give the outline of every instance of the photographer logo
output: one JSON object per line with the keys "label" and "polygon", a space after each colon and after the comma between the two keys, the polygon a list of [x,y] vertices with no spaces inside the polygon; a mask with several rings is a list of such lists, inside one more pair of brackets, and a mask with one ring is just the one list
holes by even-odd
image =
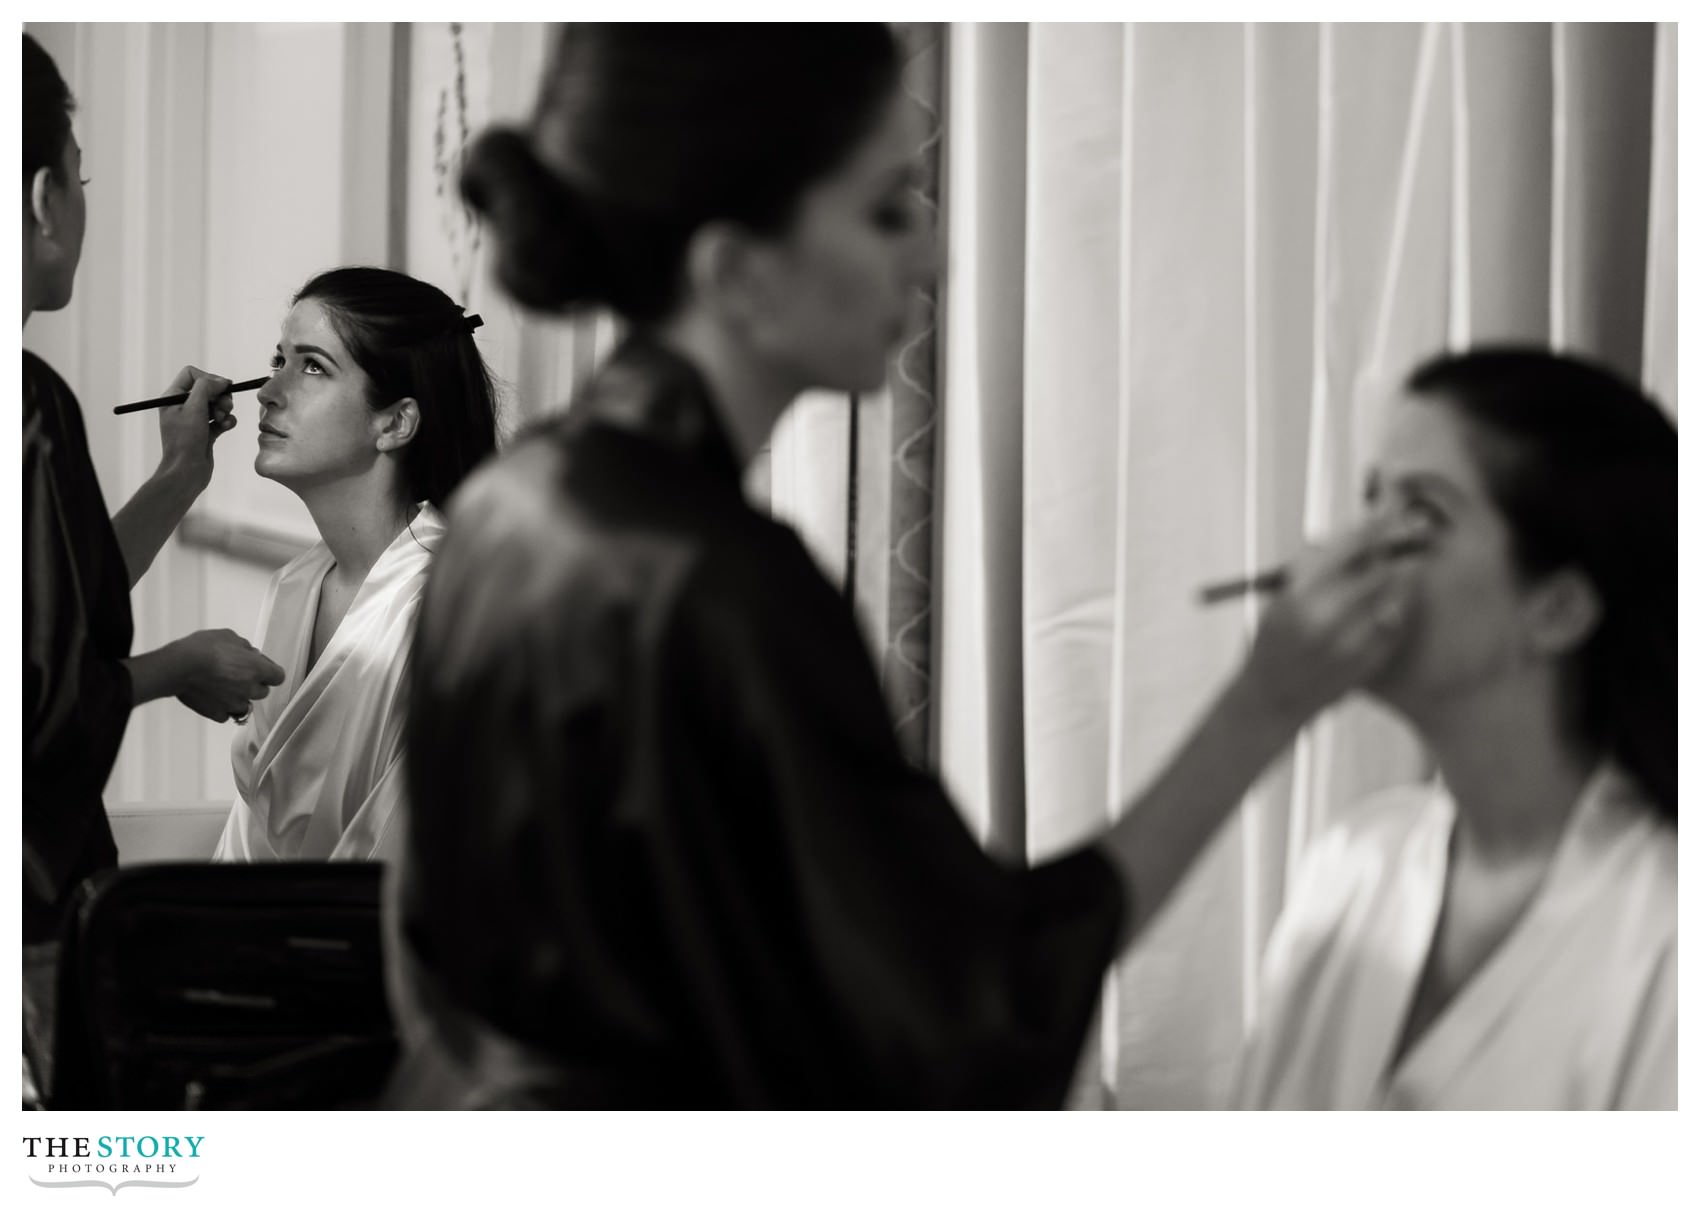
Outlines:
{"label": "photographer logo", "polygon": [[101,1187],[114,1194],[127,1187],[161,1188],[185,1188],[199,1181],[198,1169],[204,1136],[174,1135],[104,1135],[96,1137],[28,1136],[21,1138],[30,1181],[39,1188]]}

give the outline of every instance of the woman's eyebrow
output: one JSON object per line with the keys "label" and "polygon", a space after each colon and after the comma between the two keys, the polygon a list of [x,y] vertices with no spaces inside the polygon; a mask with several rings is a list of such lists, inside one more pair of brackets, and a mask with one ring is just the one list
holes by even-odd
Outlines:
{"label": "woman's eyebrow", "polygon": [[[291,346],[296,352],[300,352],[316,354],[328,361],[334,366],[340,366],[336,359],[325,350],[314,345],[308,344],[300,344]],[[277,346],[278,352],[282,353],[282,345]]]}
{"label": "woman's eyebrow", "polygon": [[1372,468],[1365,474],[1364,497],[1367,501],[1377,500],[1390,485],[1406,491],[1416,490],[1427,495],[1435,496],[1454,504],[1461,503],[1466,497],[1465,492],[1447,478],[1436,473],[1419,471],[1390,474],[1385,474],[1378,468]]}
{"label": "woman's eyebrow", "polygon": [[1456,502],[1462,501],[1466,494],[1455,484],[1444,476],[1430,472],[1414,471],[1400,475],[1396,478],[1401,487],[1416,488],[1433,495]]}

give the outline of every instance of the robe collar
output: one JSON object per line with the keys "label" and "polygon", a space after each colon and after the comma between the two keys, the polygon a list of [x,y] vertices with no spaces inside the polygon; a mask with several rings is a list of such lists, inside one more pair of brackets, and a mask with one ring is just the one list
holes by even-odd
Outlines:
{"label": "robe collar", "polygon": [[[1632,777],[1608,759],[1597,767],[1581,791],[1538,889],[1521,917],[1400,1060],[1381,1076],[1378,1094],[1383,1106],[1425,1105],[1424,1090],[1443,1089],[1469,1065],[1489,1034],[1480,1027],[1502,1020],[1527,991],[1535,971],[1570,940],[1574,923],[1587,913],[1605,884],[1617,877],[1648,835],[1661,827],[1650,801]],[[1421,905],[1421,913],[1412,914],[1401,980],[1397,986],[1402,1011],[1392,1017],[1386,1049],[1389,1057],[1422,974],[1443,900],[1450,838],[1456,821],[1457,805],[1442,781],[1437,779],[1422,828],[1402,859],[1402,870],[1414,881],[1409,903]]]}
{"label": "robe collar", "polygon": [[704,377],[688,359],[641,333],[628,337],[599,372],[591,390],[573,410],[579,423],[600,422],[665,447],[714,478],[741,489],[742,469],[724,427],[718,405]]}

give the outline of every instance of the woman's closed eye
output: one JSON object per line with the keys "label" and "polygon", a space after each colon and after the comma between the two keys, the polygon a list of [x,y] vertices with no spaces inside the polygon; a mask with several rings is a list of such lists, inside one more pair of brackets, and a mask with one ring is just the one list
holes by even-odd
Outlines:
{"label": "woman's closed eye", "polygon": [[[1450,525],[1451,517],[1447,510],[1421,487],[1396,483],[1391,490],[1395,497],[1397,510],[1406,517],[1418,523],[1426,530],[1438,530]],[[1365,485],[1364,500],[1366,505],[1375,508],[1390,491],[1381,474],[1372,472]]]}
{"label": "woman's closed eye", "polygon": [[1446,512],[1430,499],[1419,495],[1407,496],[1402,503],[1402,509],[1407,516],[1421,523],[1425,530],[1441,530],[1449,524],[1450,518]]}

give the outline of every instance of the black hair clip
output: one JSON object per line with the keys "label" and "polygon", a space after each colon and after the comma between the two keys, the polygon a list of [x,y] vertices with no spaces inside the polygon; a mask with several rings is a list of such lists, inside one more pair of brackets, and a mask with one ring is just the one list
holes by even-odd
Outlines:
{"label": "black hair clip", "polygon": [[477,314],[463,316],[465,326],[465,330],[469,335],[477,330],[484,322],[481,316]]}

